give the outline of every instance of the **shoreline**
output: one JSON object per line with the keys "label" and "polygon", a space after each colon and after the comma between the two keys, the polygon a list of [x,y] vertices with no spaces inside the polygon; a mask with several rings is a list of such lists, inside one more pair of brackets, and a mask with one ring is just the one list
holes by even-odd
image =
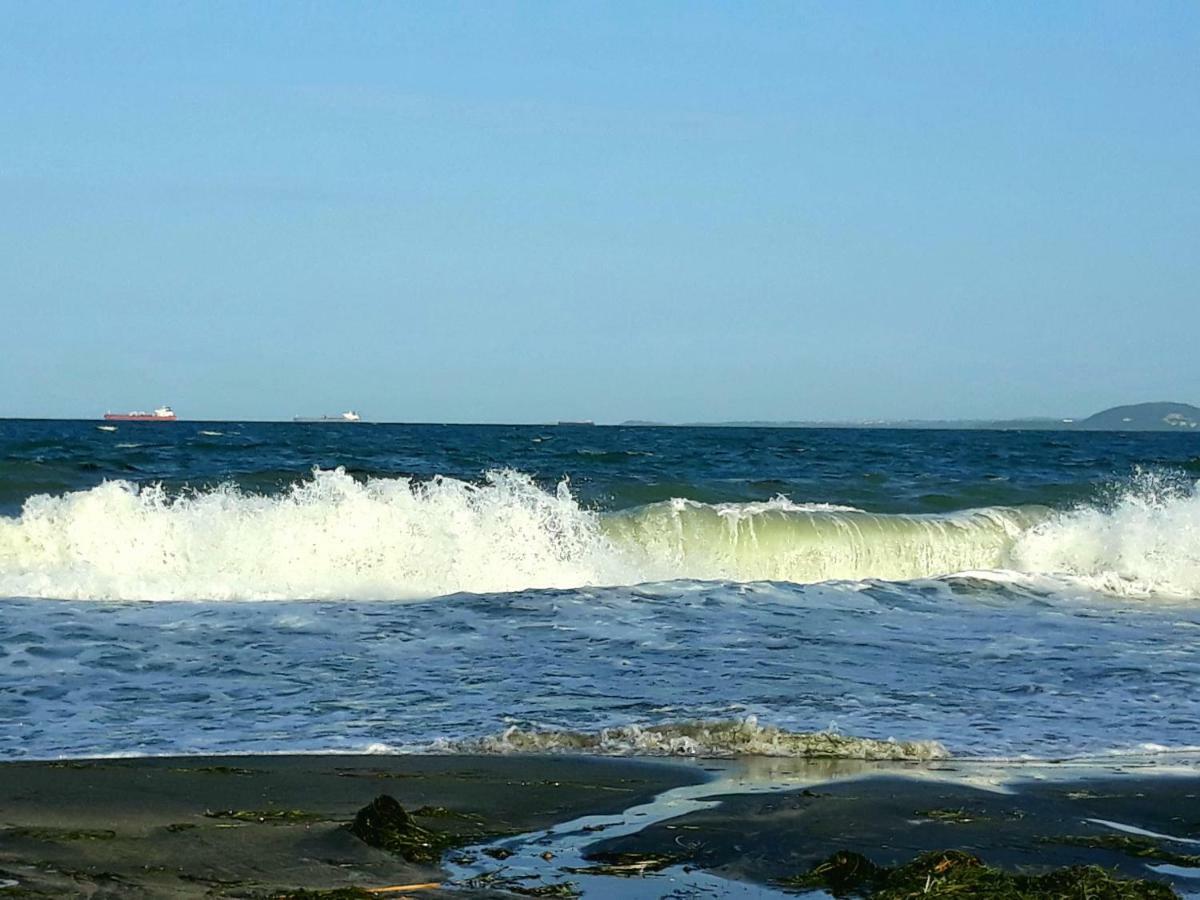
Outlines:
{"label": "shoreline", "polygon": [[[1172,884],[1181,896],[1200,895],[1200,814],[1200,771],[1190,767],[1143,767],[1124,759],[1105,766],[1001,765],[949,760],[932,763],[897,763],[823,759],[751,758],[716,760],[523,755],[498,756],[313,754],[110,758],[0,763],[0,886],[0,898],[60,896],[123,897],[286,897],[302,891],[445,884],[445,889],[423,888],[419,896],[436,896],[456,885],[473,896],[507,896],[505,886],[567,884],[591,897],[651,896],[705,879],[741,896],[779,897],[778,879],[801,875],[839,850],[860,853],[877,865],[898,865],[930,850],[965,850],[1004,870],[1038,870],[1096,864],[1126,877]],[[392,796],[451,849],[438,861],[415,863],[362,842],[343,826],[380,793]],[[659,860],[633,880],[592,868],[613,860]]]}

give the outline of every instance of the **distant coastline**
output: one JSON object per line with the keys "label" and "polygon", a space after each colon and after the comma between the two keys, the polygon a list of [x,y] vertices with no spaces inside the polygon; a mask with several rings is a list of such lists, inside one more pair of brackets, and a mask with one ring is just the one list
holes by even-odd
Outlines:
{"label": "distant coastline", "polygon": [[[1036,417],[1009,419],[934,419],[748,420],[671,422],[657,420],[631,419],[618,422],[598,422],[587,420],[505,422],[433,421],[379,419],[360,423],[374,425],[511,427],[643,427],[847,429],[984,430],[1179,432],[1200,433],[1200,407],[1179,402],[1154,402],[1113,407],[1091,415],[1075,418]],[[191,418],[172,420],[187,424],[303,424],[307,422],[330,422],[361,421],[329,416],[310,419],[277,419]],[[93,421],[93,417],[11,416],[0,415],[0,421],[37,421],[54,422]]]}
{"label": "distant coastline", "polygon": [[[1180,402],[1150,402],[1113,407],[1085,417],[960,420],[884,419],[846,420],[791,420],[779,421],[757,420],[678,423],[681,427],[763,427],[786,428],[856,428],[950,430],[1034,430],[1057,431],[1180,431],[1200,433],[1200,407]],[[673,423],[643,420],[628,420],[619,424],[630,427],[670,427]]]}

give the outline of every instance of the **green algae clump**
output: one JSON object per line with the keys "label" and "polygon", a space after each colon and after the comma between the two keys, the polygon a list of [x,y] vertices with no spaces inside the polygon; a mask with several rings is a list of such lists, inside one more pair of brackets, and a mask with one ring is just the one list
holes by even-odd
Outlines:
{"label": "green algae clump", "polygon": [[50,827],[34,827],[12,827],[0,829],[0,837],[24,838],[33,840],[54,842],[73,841],[91,841],[110,840],[116,838],[116,832],[108,829],[77,829]]}
{"label": "green algae clump", "polygon": [[1200,867],[1200,856],[1189,854],[1180,854],[1163,848],[1153,841],[1139,836],[1105,834],[1107,835],[1077,835],[1042,838],[1043,842],[1110,850],[1122,853],[1135,858],[1149,859],[1182,867]]}
{"label": "green algae clump", "polygon": [[566,867],[566,871],[574,874],[607,875],[626,877],[642,877],[649,873],[661,871],[682,861],[678,855],[657,853],[603,853],[590,855],[586,858],[595,864],[584,867]]}
{"label": "green algae clump", "polygon": [[205,811],[204,816],[210,818],[226,819],[243,822],[270,823],[297,823],[322,821],[326,818],[319,814],[296,809],[238,810]]}
{"label": "green algae clump", "polygon": [[439,862],[444,851],[460,841],[456,836],[422,827],[391,795],[380,795],[357,812],[353,823],[348,826],[351,833],[370,846],[397,854],[410,862],[432,864]]}
{"label": "green algae clump", "polygon": [[780,881],[783,886],[804,890],[825,890],[839,897],[853,896],[879,900],[916,900],[920,898],[980,898],[984,900],[1175,900],[1178,896],[1169,885],[1156,882],[1121,879],[1099,866],[1073,866],[1035,875],[1009,873],[984,864],[977,856],[961,851],[949,850],[925,853],[906,864],[892,868],[878,866],[859,854],[841,850],[812,868],[808,873]]}

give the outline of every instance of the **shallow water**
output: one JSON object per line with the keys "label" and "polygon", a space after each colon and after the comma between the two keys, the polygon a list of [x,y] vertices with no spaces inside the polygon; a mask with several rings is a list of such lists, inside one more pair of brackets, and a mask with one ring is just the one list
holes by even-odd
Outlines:
{"label": "shallow water", "polygon": [[[1178,749],[1200,744],[1200,435],[244,424],[123,425],[105,432],[96,423],[0,423],[0,757],[67,754],[445,749],[760,754],[813,752],[811,741],[790,734],[834,729],[850,737],[936,743],[955,756],[1047,758]],[[939,755],[935,744],[897,745],[896,756]],[[842,742],[833,753],[889,753],[866,743]],[[716,720],[701,731],[668,724],[695,719]]]}

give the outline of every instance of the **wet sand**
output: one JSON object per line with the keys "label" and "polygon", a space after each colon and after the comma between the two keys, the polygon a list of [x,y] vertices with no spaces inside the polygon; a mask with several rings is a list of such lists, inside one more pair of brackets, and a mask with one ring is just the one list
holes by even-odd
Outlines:
{"label": "wet sand", "polygon": [[[1073,865],[1098,865],[1127,877],[1163,881],[1185,895],[1200,896],[1200,772],[1193,775],[1135,773],[1069,780],[1011,782],[1005,792],[921,777],[883,773],[778,792],[722,794],[717,805],[651,825],[632,835],[596,843],[587,854],[595,860],[622,856],[670,856],[678,866],[694,866],[726,878],[766,883],[802,874],[840,849],[853,851],[884,867],[904,864],[924,852],[949,849],[965,850],[989,864],[1009,871],[1034,873]],[[1154,838],[1118,826],[1154,833]]]}
{"label": "wet sand", "polygon": [[321,756],[295,756],[132,759],[0,764],[0,883],[18,882],[0,891],[0,897],[166,898],[276,896],[295,889],[366,888],[441,881],[442,873],[432,865],[415,865],[358,841],[344,826],[360,808],[380,794],[390,794],[410,810],[441,807],[421,824],[458,835],[522,833],[585,814],[616,813],[670,788],[703,780],[700,772],[684,767],[634,761],[560,757]]}
{"label": "wet sand", "polygon": [[[590,897],[655,897],[699,884],[689,869],[731,879],[699,893],[721,897],[738,885],[743,896],[778,895],[775,880],[799,875],[840,849],[854,851],[881,865],[901,864],[928,850],[963,849],[1002,869],[1036,872],[1069,865],[1096,864],[1131,877],[1169,882],[1185,896],[1200,890],[1200,774],[1124,773],[1010,782],[1004,792],[975,787],[952,766],[786,761],[686,763],[576,757],[359,756],[274,756],[0,763],[0,885],[0,900],[9,897],[177,898],[192,897],[280,897],[302,889],[371,888],[444,882],[446,869],[414,863],[362,843],[343,826],[373,797],[389,793],[411,811],[425,810],[419,823],[472,845],[475,869],[541,872],[534,884],[574,883]],[[562,832],[586,843],[582,856],[595,860],[659,857],[671,863],[640,878],[583,877],[566,866],[567,854],[540,859],[556,842],[541,830],[585,816],[594,817]],[[515,847],[515,856],[501,863],[478,848]],[[469,895],[503,896],[500,880]],[[1120,824],[1160,835],[1148,838],[1117,829]],[[450,886],[413,895],[444,896]]]}

